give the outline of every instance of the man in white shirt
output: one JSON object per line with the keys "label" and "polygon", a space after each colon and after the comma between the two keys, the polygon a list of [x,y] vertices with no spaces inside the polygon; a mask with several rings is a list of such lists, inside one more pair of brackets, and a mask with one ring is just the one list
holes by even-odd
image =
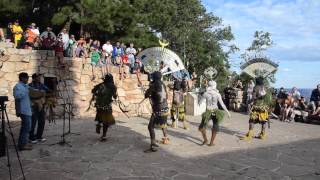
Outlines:
{"label": "man in white shirt", "polygon": [[103,44],[102,48],[103,52],[105,55],[106,63],[106,67],[107,73],[111,73],[110,70],[111,59],[113,50],[113,47],[109,40],[104,44]]}

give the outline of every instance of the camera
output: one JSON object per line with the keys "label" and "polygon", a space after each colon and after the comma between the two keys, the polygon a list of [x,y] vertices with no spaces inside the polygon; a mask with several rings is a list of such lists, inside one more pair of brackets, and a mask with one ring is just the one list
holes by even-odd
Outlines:
{"label": "camera", "polygon": [[9,101],[8,98],[8,96],[0,96],[0,102],[1,104],[5,102]]}
{"label": "camera", "polygon": [[0,102],[5,102],[9,101],[8,96],[0,96]]}

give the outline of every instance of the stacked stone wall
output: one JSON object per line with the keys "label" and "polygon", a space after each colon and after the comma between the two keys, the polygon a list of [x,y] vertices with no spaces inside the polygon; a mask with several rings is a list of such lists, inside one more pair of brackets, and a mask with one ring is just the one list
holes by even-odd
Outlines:
{"label": "stacked stone wall", "polygon": [[[37,50],[15,49],[10,44],[0,43],[0,48],[5,50],[5,56],[1,57],[0,82],[0,96],[9,96],[9,102],[7,102],[8,112],[10,114],[14,114],[14,99],[12,93],[12,89],[18,81],[18,74],[22,72],[27,72],[30,76],[34,73],[39,73],[43,74],[43,77],[56,77],[58,81],[56,97],[57,97],[57,105],[54,111],[57,116],[62,116],[63,108],[62,104],[69,103],[69,102],[73,104],[73,114],[77,117],[84,117],[89,116],[91,117],[95,115],[95,109],[93,108],[87,111],[91,97],[91,91],[94,86],[102,81],[102,72],[98,67],[95,73],[96,78],[93,80],[92,69],[89,58],[71,58],[65,57],[65,61],[67,64],[66,68],[62,70],[57,67],[57,61],[55,57],[54,51],[46,50]],[[136,75],[134,74],[127,75],[126,79],[122,80],[119,80],[119,72],[118,67],[113,66],[111,69],[118,91],[119,99],[123,102],[124,106],[123,106],[129,116],[150,116],[151,110],[150,102],[146,99],[143,103],[139,104],[144,99],[144,94],[142,88],[138,87],[138,83]],[[125,116],[114,102],[113,107],[115,117],[116,116]],[[142,83],[146,89],[149,83],[146,75],[142,74],[141,78]]]}

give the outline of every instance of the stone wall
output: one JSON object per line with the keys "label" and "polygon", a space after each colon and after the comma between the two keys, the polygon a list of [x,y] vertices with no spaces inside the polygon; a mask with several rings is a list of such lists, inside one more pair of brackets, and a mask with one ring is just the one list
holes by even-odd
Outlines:
{"label": "stone wall", "polygon": [[[57,68],[57,61],[55,57],[54,51],[40,50],[13,49],[11,44],[0,43],[0,48],[4,49],[6,58],[2,57],[2,67],[0,70],[0,95],[9,96],[9,101],[7,104],[8,114],[14,114],[14,99],[12,95],[12,89],[18,81],[18,74],[21,72],[27,72],[30,76],[35,72],[43,74],[46,77],[56,77],[58,81],[57,102],[58,104],[54,110],[56,114],[61,116],[63,109],[62,104],[69,100],[73,105],[73,112],[76,117],[94,116],[95,112],[94,108],[91,108],[88,112],[87,110],[91,96],[91,91],[94,86],[102,81],[101,69],[96,72],[96,78],[92,81],[92,72],[89,58],[72,58],[64,57],[68,67],[63,70]],[[124,104],[129,116],[149,116],[151,112],[150,102],[147,100],[139,105],[139,103],[144,97],[142,89],[138,87],[138,83],[136,75],[132,74],[122,81],[119,80],[118,69],[117,67],[112,67],[111,69],[118,91],[119,98]],[[116,104],[113,104],[114,114],[116,116],[124,116]],[[147,75],[141,75],[142,82],[146,89],[148,85]]]}

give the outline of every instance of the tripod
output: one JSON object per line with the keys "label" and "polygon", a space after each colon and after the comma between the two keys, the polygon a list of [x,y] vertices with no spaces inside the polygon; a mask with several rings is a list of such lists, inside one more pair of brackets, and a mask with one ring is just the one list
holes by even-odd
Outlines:
{"label": "tripod", "polygon": [[[8,131],[12,139],[13,143],[16,153],[17,158],[19,163],[20,169],[24,180],[26,179],[24,174],[23,167],[21,162],[20,157],[12,131],[9,119],[7,113],[6,108],[6,104],[5,106],[4,101],[0,102],[1,120],[2,121],[1,128],[2,129],[1,136],[3,137],[5,149],[4,151],[6,151],[7,161],[8,164],[7,164],[9,171],[10,180],[12,179],[12,174],[10,161],[10,157],[8,144],[7,139],[5,133],[5,131]],[[6,129],[5,124],[6,124],[5,122],[7,119],[8,129],[8,130]]]}
{"label": "tripod", "polygon": [[72,103],[68,102],[68,103],[62,105],[64,105],[66,110],[65,113],[68,114],[68,132],[67,130],[66,134],[81,135],[78,133],[72,133],[71,130],[71,116],[73,115],[72,108]]}
{"label": "tripod", "polygon": [[[50,145],[53,145],[58,144],[62,146],[67,145],[70,147],[72,147],[72,146],[67,140],[66,142],[65,136],[67,133],[65,132],[66,116],[67,111],[66,107],[67,109],[67,104],[62,104],[64,108],[63,115],[63,131],[61,136],[61,140],[58,142]],[[70,130],[70,118],[71,114],[69,113],[68,112],[69,116],[69,132]]]}

